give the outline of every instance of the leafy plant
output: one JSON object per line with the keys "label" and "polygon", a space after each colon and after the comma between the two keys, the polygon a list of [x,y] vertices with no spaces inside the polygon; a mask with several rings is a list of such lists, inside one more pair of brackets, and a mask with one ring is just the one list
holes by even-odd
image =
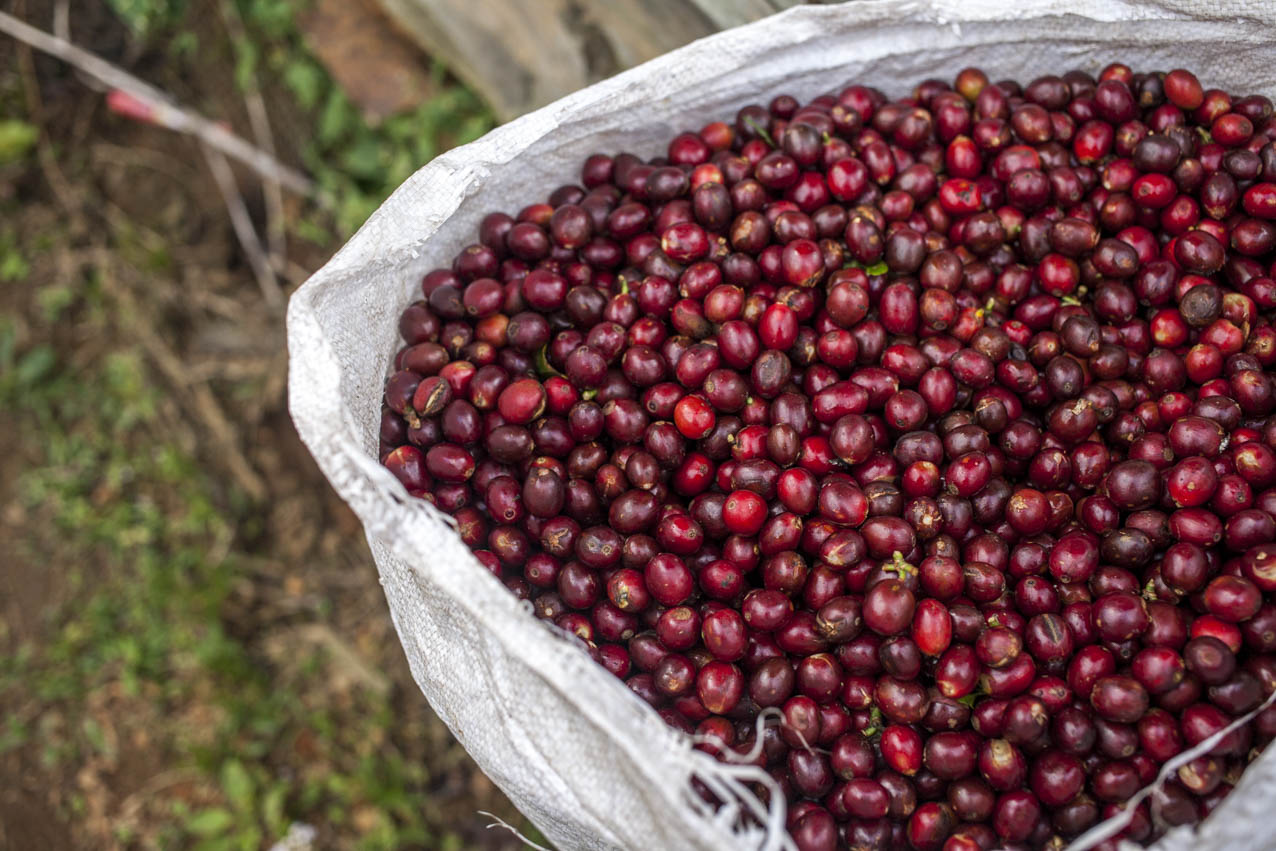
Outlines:
{"label": "leafy plant", "polygon": [[[335,228],[342,236],[353,232],[390,193],[420,167],[445,149],[477,139],[495,124],[488,108],[472,92],[448,78],[444,68],[436,62],[431,69],[433,96],[416,109],[389,118],[375,126],[369,124],[319,62],[309,53],[294,21],[292,6],[279,0],[240,0],[239,7],[254,41],[237,45],[237,77],[244,86],[250,74],[267,74],[282,81],[300,109],[314,121],[314,132],[303,141],[300,157],[325,194],[336,201]],[[312,230],[305,235],[310,239],[319,236]]]}
{"label": "leafy plant", "polygon": [[35,126],[25,121],[18,119],[5,119],[0,121],[0,164],[8,163],[22,159],[33,149],[39,137],[39,132]]}

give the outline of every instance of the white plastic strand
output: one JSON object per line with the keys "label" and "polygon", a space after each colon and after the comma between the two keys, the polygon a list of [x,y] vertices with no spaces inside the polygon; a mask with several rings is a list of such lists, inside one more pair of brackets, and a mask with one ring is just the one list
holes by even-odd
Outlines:
{"label": "white plastic strand", "polygon": [[1176,775],[1178,769],[1200,756],[1207,754],[1229,734],[1245,726],[1266,708],[1276,703],[1276,689],[1258,707],[1233,721],[1195,746],[1175,756],[1164,763],[1155,780],[1137,793],[1127,802],[1121,813],[1092,828],[1077,838],[1067,847],[1066,851],[1087,851],[1107,839],[1115,836],[1129,824],[1138,805]]}

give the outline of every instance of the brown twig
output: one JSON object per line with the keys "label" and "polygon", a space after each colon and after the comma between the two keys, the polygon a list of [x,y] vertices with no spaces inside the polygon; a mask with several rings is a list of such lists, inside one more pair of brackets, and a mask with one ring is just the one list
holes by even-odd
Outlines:
{"label": "brown twig", "polygon": [[265,417],[272,407],[286,398],[288,355],[286,348],[280,348],[272,357],[265,371],[264,385],[259,395],[246,406],[245,420],[254,427],[259,427]]}
{"label": "brown twig", "polygon": [[205,384],[187,386],[186,368],[181,359],[149,322],[129,286],[117,281],[115,273],[115,259],[107,250],[97,252],[100,277],[104,290],[115,299],[120,309],[117,314],[125,328],[134,334],[159,371],[178,393],[188,396],[185,407],[208,432],[212,442],[231,476],[251,499],[257,502],[264,500],[269,492],[266,483],[239,448],[234,427],[209,387]]}
{"label": "brown twig", "polygon": [[213,380],[233,381],[255,381],[267,378],[270,370],[274,365],[271,359],[260,357],[242,357],[236,360],[223,356],[188,362],[186,369],[186,383],[190,386]]}
{"label": "brown twig", "polygon": [[200,269],[201,275],[205,276],[209,282],[210,289],[191,289],[184,296],[190,304],[198,309],[230,321],[236,323],[242,320],[245,307],[242,302],[231,297],[213,292],[211,288],[222,276],[218,274],[221,270],[211,269],[204,270]]}
{"label": "brown twig", "polygon": [[165,770],[153,775],[136,791],[124,798],[117,810],[116,820],[120,826],[129,825],[135,820],[143,807],[149,802],[153,801],[156,794],[166,788],[182,783],[198,781],[201,777],[199,773],[191,768],[182,767]]}
{"label": "brown twig", "polygon": [[252,269],[267,305],[273,311],[281,310],[283,303],[283,293],[271,263],[267,257],[252,223],[250,215],[229,163],[222,153],[204,144],[202,150],[222,196],[234,230]]}
{"label": "brown twig", "polygon": [[126,146],[96,140],[87,148],[93,162],[102,162],[132,168],[148,169],[161,175],[179,185],[189,185],[200,170],[189,162],[177,158],[159,150],[132,145]]}
{"label": "brown twig", "polygon": [[31,50],[25,44],[18,49],[18,63],[28,112],[40,125],[41,132],[37,145],[37,157],[41,170],[54,194],[69,215],[77,215],[82,208],[82,201],[67,179],[60,167],[49,143],[44,124],[44,104],[40,91]]}
{"label": "brown twig", "polygon": [[311,180],[248,141],[193,111],[177,104],[165,93],[97,56],[61,38],[31,26],[0,10],[0,30],[21,42],[70,64],[91,77],[139,102],[149,110],[146,119],[171,129],[194,135],[206,145],[249,167],[264,179],[271,179],[295,193],[316,198],[319,203],[327,204]]}
{"label": "brown twig", "polygon": [[[267,222],[266,227],[267,244],[273,268],[281,274],[287,257],[285,216],[282,189],[278,181],[272,177],[266,177],[262,180]],[[277,156],[273,133],[264,100],[254,73],[249,79],[244,98],[254,139],[259,146],[272,157]],[[230,0],[222,0],[220,6],[223,20],[232,42],[245,42],[248,36],[236,5]]]}
{"label": "brown twig", "polygon": [[144,247],[153,252],[160,252],[170,247],[168,241],[154,230],[140,222],[112,200],[105,198],[99,202],[105,219],[111,225],[115,232],[123,234],[133,233]]}
{"label": "brown twig", "polygon": [[54,8],[53,21],[53,31],[56,37],[71,42],[69,6],[69,0],[57,0]]}
{"label": "brown twig", "polygon": [[283,276],[287,280],[294,286],[299,286],[309,279],[314,272],[289,259],[285,258],[284,268],[279,271]]}

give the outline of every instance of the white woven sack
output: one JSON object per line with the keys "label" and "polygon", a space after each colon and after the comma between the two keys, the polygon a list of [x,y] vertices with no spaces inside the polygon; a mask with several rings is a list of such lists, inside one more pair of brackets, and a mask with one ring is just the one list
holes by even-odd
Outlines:
{"label": "white woven sack", "polygon": [[[964,66],[979,65],[994,78],[1028,79],[1073,68],[1094,72],[1116,59],[1140,69],[1190,68],[1209,86],[1276,95],[1276,53],[1272,51],[1276,3],[1172,1],[1149,5],[1098,0],[991,2],[986,0],[871,0],[841,6],[803,7],[695,43],[529,114],[434,160],[402,185],[349,242],[291,298],[288,314],[290,408],[301,436],[332,484],[363,521],[395,623],[416,680],[433,707],[482,768],[558,848],[706,849],[789,847],[780,806],[767,814],[749,795],[740,806],[751,807],[771,829],[740,829],[735,805],[710,813],[688,789],[694,775],[729,798],[752,770],[719,765],[665,725],[651,709],[571,642],[541,623],[473,558],[441,513],[406,492],[376,460],[382,386],[397,347],[397,314],[418,295],[421,276],[476,239],[476,225],[488,210],[513,211],[578,178],[580,161],[591,152],[661,153],[672,135],[717,119],[732,120],[738,107],[788,92],[803,100],[859,81],[900,97],[927,76],[950,79]],[[1163,841],[1161,848],[1256,849],[1276,846],[1261,816],[1275,804],[1276,754],[1267,753],[1198,834],[1182,830]]]}

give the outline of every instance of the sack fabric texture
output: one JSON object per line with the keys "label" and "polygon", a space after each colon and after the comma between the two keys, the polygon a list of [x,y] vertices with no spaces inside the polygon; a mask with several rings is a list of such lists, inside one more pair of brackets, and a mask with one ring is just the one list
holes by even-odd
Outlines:
{"label": "sack fabric texture", "polygon": [[[526,115],[432,161],[401,186],[338,253],[292,296],[288,314],[290,408],[299,432],[334,488],[362,520],[413,676],[432,706],[480,766],[559,849],[766,849],[790,847],[778,802],[769,811],[745,791],[744,781],[760,779],[754,768],[724,765],[701,753],[571,640],[539,621],[472,557],[442,513],[408,494],[376,458],[383,383],[398,345],[397,316],[419,294],[421,276],[473,242],[483,214],[541,200],[556,186],[577,181],[583,157],[595,152],[660,154],[675,133],[734,117],[737,108],[787,92],[803,100],[856,83],[874,85],[896,98],[928,76],[951,80],[961,68],[977,64],[994,79],[1027,80],[1073,68],[1096,72],[1113,60],[1141,69],[1190,68],[1209,86],[1276,96],[1276,3],[1173,0],[1148,4],[1101,0],[991,2],[986,0],[868,0],[833,6],[803,7],[706,38]],[[1197,832],[1180,829],[1162,840],[1162,849],[1253,849],[1273,847],[1264,817],[1276,802],[1276,753],[1270,752],[1251,767],[1233,794]],[[694,776],[729,803],[711,810],[690,789]],[[755,813],[753,826],[741,826],[741,809]]]}

